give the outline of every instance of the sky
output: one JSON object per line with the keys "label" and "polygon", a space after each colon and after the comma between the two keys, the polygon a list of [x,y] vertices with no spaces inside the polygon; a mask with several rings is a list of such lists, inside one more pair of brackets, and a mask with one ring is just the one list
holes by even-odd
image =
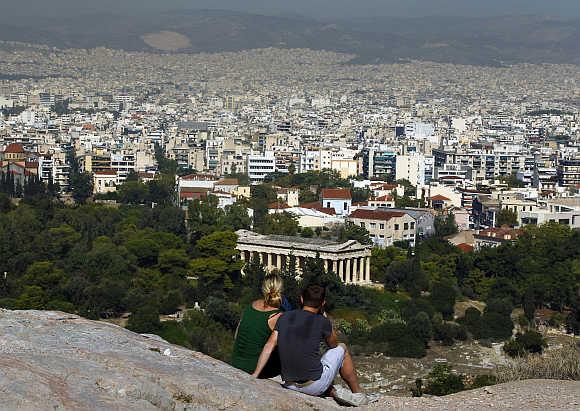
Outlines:
{"label": "sky", "polygon": [[318,19],[346,19],[354,17],[387,16],[421,17],[436,15],[459,16],[485,16],[523,14],[536,14],[575,18],[580,17],[580,0],[15,0],[0,0],[0,13],[6,18],[14,16],[22,17],[63,16],[68,17],[87,13],[108,12],[134,13],[141,11],[157,11],[187,9],[219,9],[240,11],[263,14],[281,14],[306,16]]}

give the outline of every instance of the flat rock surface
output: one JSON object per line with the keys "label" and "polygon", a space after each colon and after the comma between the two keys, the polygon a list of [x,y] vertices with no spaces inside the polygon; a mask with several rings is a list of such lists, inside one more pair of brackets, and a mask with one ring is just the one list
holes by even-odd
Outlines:
{"label": "flat rock surface", "polygon": [[[136,334],[112,324],[87,320],[77,316],[58,312],[0,310],[0,410],[140,410],[212,410],[216,409],[253,410],[322,410],[339,408],[333,401],[308,397],[282,389],[279,385],[270,381],[256,381],[246,374],[210,357],[170,344],[159,339]],[[441,398],[408,398],[382,397],[369,409],[448,410],[516,409],[521,410],[580,410],[580,382],[530,380],[469,391]]]}
{"label": "flat rock surface", "polygon": [[136,334],[115,325],[87,320],[77,316],[58,312],[0,310],[0,410],[139,410],[202,410],[206,409],[261,410],[306,410],[339,408],[328,400],[303,396],[289,391],[270,381],[257,381],[248,375],[208,356],[161,341]]}

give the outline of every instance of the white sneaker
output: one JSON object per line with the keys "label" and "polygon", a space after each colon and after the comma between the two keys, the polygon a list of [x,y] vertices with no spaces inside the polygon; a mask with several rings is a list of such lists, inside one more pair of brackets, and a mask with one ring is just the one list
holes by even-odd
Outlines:
{"label": "white sneaker", "polygon": [[368,401],[367,396],[363,393],[354,393],[349,390],[344,388],[341,386],[335,386],[334,398],[339,404],[357,407],[367,405]]}

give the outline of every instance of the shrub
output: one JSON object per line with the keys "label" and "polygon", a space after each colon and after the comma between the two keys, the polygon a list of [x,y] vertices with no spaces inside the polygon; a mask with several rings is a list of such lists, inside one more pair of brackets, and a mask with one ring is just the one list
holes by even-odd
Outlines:
{"label": "shrub", "polygon": [[550,351],[544,354],[534,354],[510,360],[506,365],[499,366],[497,370],[498,382],[505,382],[529,379],[546,379],[569,380],[580,380],[580,351],[575,345],[571,344],[558,350]]}
{"label": "shrub", "polygon": [[497,377],[494,375],[483,374],[485,375],[478,375],[474,378],[473,382],[470,386],[469,389],[474,389],[483,387],[497,384]]}
{"label": "shrub", "polygon": [[427,382],[424,393],[439,396],[441,396],[459,392],[465,389],[462,376],[454,373],[448,364],[436,364],[428,375],[427,378]]}
{"label": "shrub", "polygon": [[146,305],[140,308],[129,317],[128,323],[126,328],[132,331],[139,333],[155,333],[160,329],[160,325],[159,312],[157,307],[153,305]]}
{"label": "shrub", "polygon": [[528,331],[523,334],[518,333],[515,338],[505,343],[503,349],[506,354],[511,357],[520,357],[530,353],[542,353],[543,349],[546,345],[546,343],[542,335],[535,331]]}

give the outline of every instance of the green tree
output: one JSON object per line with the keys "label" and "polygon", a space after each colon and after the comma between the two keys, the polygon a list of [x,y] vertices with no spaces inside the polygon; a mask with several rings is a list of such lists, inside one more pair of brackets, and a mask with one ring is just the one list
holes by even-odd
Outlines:
{"label": "green tree", "polygon": [[516,212],[509,209],[503,208],[498,214],[496,218],[496,227],[507,226],[513,227],[518,225],[518,216]]}
{"label": "green tree", "polygon": [[299,227],[297,219],[294,215],[286,212],[270,214],[266,216],[262,230],[263,234],[273,234],[291,236],[296,236],[299,231]]}
{"label": "green tree", "polygon": [[139,309],[129,317],[127,328],[132,331],[139,333],[155,333],[159,330],[161,325],[159,315],[159,311],[157,307],[151,304],[147,304]]}
{"label": "green tree", "polygon": [[432,304],[436,311],[440,312],[443,316],[443,318],[449,320],[453,318],[454,311],[454,307],[456,299],[457,294],[453,286],[446,283],[434,283],[432,287],[431,295],[430,299]]}
{"label": "green tree", "polygon": [[73,198],[76,202],[81,204],[85,204],[88,199],[92,196],[93,192],[93,183],[92,174],[85,172],[80,173],[71,173],[70,178],[70,182],[72,193]]}
{"label": "green tree", "polygon": [[346,242],[344,241],[353,240],[357,241],[360,243],[366,245],[371,245],[372,241],[370,237],[369,232],[363,227],[358,226],[350,222],[347,222],[339,229],[338,236],[339,241]]}
{"label": "green tree", "polygon": [[437,216],[434,223],[435,229],[435,235],[438,237],[443,237],[455,234],[458,232],[458,228],[456,224],[454,215],[450,212],[445,216]]}
{"label": "green tree", "polygon": [[420,312],[408,322],[409,332],[424,343],[427,348],[428,344],[432,337],[432,326],[430,318],[428,314],[424,312]]}

